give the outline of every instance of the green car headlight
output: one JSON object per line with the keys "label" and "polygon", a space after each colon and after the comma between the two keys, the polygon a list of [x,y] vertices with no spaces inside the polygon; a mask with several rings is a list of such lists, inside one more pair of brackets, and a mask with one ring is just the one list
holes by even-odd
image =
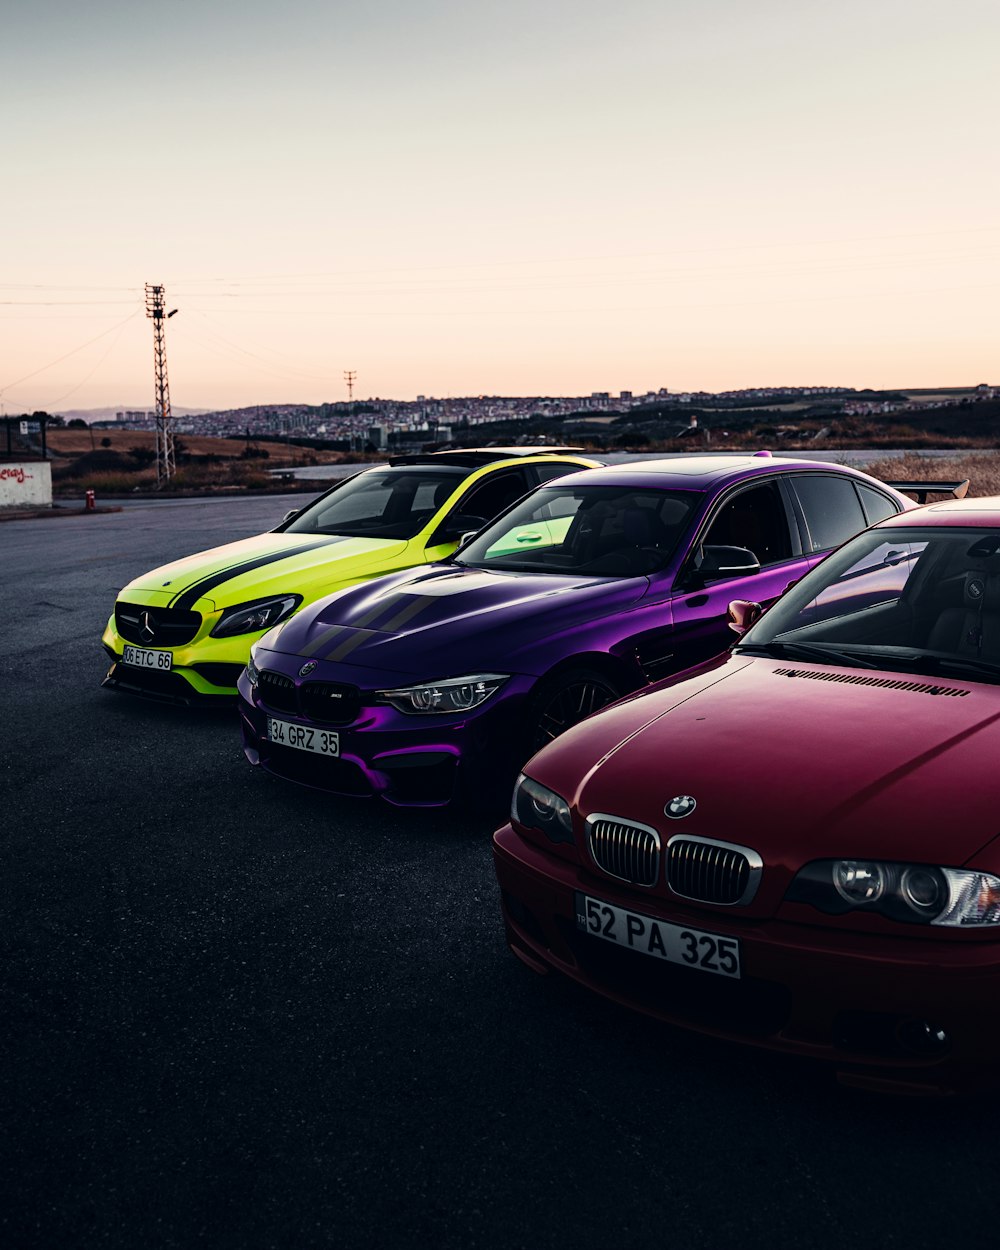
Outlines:
{"label": "green car headlight", "polygon": [[280,597],[252,602],[226,609],[211,631],[212,637],[226,637],[268,629],[290,616],[302,602],[302,595],[286,595]]}
{"label": "green car headlight", "polygon": [[475,674],[466,676],[376,692],[377,699],[407,714],[439,714],[470,711],[478,707],[493,695],[509,679],[507,674]]}

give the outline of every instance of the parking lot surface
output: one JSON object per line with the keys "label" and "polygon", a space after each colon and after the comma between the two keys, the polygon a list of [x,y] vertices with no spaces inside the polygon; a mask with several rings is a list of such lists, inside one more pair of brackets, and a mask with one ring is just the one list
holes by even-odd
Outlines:
{"label": "parking lot surface", "polygon": [[171,709],[102,691],[101,632],[121,584],[174,557],[271,527],[294,502],[260,498],[134,506],[122,512],[0,526],[0,672],[2,828],[0,1017],[2,1138],[0,1240],[5,1246],[186,1247],[436,1246],[445,1247],[923,1247],[995,1245],[996,1104],[896,1100],[839,1089],[829,1072],[675,1032],[527,971],[505,949],[489,853],[495,810],[460,819],[335,799],[278,783],[245,764],[234,715]]}

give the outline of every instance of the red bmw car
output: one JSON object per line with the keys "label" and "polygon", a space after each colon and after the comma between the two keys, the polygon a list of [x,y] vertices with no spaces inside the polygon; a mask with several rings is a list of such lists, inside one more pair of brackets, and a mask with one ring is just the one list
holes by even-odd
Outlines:
{"label": "red bmw car", "polygon": [[946,502],[894,516],[850,541],[798,582],[766,613],[745,600],[730,605],[737,641],[728,654],[594,714],[532,757],[515,789],[510,822],[493,839],[509,947],[535,972],[558,971],[608,998],[677,1025],[779,1051],[831,1060],[846,1082],[909,1091],[966,1091],[1000,1084],[1000,499]]}

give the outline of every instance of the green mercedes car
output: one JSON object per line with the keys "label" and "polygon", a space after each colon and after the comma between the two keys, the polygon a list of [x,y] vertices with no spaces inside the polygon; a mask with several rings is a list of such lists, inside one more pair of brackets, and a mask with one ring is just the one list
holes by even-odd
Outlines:
{"label": "green mercedes car", "polygon": [[395,571],[441,560],[451,554],[464,534],[476,530],[540,484],[600,462],[575,454],[577,449],[490,448],[399,457],[345,479],[301,509],[288,513],[274,531],[216,547],[158,568],[132,581],[120,592],[102,640],[111,661],[103,686],[177,704],[209,703],[235,697],[237,677],[246,664],[251,645],[269,629],[309,603],[342,588]]}

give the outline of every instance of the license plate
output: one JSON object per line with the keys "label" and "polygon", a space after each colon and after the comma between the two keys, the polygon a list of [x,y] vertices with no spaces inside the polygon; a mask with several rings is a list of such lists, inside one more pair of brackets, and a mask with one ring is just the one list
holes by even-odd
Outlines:
{"label": "license plate", "polygon": [[123,654],[123,662],[127,665],[162,671],[169,671],[172,667],[172,653],[168,651],[145,649],[125,644]]}
{"label": "license plate", "polygon": [[736,979],[741,977],[739,940],[671,923],[618,907],[580,892],[575,892],[575,915],[577,929],[594,937],[615,943],[621,947],[674,963]]}
{"label": "license plate", "polygon": [[317,729],[268,717],[268,738],[272,743],[339,758],[339,733]]}

